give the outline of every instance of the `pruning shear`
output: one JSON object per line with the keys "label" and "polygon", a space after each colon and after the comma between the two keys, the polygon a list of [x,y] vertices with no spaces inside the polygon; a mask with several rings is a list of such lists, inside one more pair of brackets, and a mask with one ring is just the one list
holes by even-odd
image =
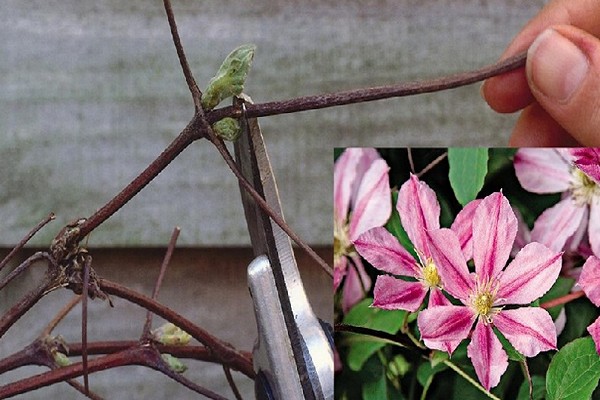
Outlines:
{"label": "pruning shear", "polygon": [[[248,283],[254,307],[258,332],[258,337],[253,352],[253,362],[256,373],[255,388],[255,398],[272,400],[295,399],[333,400],[334,386],[332,335],[314,314],[306,295],[298,269],[289,237],[256,203],[244,188],[240,187],[245,214],[255,258],[248,267]],[[242,134],[234,145],[237,164],[243,174],[274,212],[283,217],[278,191],[257,118],[246,118],[244,111],[241,119]],[[244,109],[244,101],[252,101],[246,96],[245,100],[234,99]]]}

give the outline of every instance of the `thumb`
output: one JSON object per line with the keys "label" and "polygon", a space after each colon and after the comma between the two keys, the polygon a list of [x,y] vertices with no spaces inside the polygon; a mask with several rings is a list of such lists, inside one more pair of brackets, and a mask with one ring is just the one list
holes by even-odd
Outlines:
{"label": "thumb", "polygon": [[587,146],[600,146],[600,41],[592,35],[571,26],[557,26],[546,30],[538,36],[529,48],[526,69],[527,77],[532,93],[543,109],[570,134],[580,143]]}

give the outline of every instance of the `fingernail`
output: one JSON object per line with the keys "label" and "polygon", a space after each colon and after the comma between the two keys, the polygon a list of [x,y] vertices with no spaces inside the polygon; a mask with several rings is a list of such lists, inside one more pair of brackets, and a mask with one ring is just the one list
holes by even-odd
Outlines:
{"label": "fingernail", "polygon": [[533,42],[528,51],[527,74],[533,86],[546,96],[559,102],[566,102],[579,87],[587,74],[588,68],[588,59],[577,46],[553,29],[547,29]]}

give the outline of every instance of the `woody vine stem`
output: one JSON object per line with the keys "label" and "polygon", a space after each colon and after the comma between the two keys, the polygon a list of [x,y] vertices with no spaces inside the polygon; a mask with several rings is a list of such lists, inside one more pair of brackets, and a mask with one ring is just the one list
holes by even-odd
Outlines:
{"label": "woody vine stem", "polygon": [[[229,368],[237,370],[254,379],[250,355],[232,348],[177,313],[154,300],[162,279],[159,278],[152,299],[113,282],[97,277],[91,268],[91,258],[79,244],[85,237],[127,203],[161,172],[190,144],[200,139],[206,138],[215,146],[239,181],[262,209],[305,251],[332,277],[333,269],[307,245],[267,204],[240,172],[225,144],[212,130],[211,124],[225,117],[242,117],[242,106],[230,106],[205,112],[201,105],[202,94],[193,76],[182,46],[170,1],[163,1],[177,55],[194,104],[194,116],[183,130],[145,170],[112,199],[87,219],[81,219],[64,227],[51,245],[49,252],[36,252],[0,281],[0,290],[34,262],[45,261],[48,267],[46,274],[38,286],[20,300],[0,318],[0,339],[11,326],[48,292],[64,285],[87,298],[114,296],[121,297],[139,305],[171,322],[187,332],[205,346],[166,346],[171,354],[192,357],[222,364],[229,378]],[[0,362],[0,374],[18,365],[39,364],[52,368],[49,372],[21,381],[11,383],[0,387],[0,397],[4,398],[103,369],[124,365],[139,364],[158,370],[189,388],[210,398],[219,399],[223,397],[197,385],[171,370],[159,356],[166,348],[151,342],[148,332],[150,323],[148,318],[139,342],[113,342],[85,343],[85,319],[82,331],[82,344],[70,344],[71,355],[82,354],[83,362],[57,368],[49,350],[60,347],[60,343],[47,344],[52,323],[42,336],[26,349]],[[251,118],[303,111],[445,90],[469,84],[524,67],[526,52],[514,57],[477,70],[435,79],[307,96],[285,100],[245,105],[245,116]],[[0,271],[35,233],[54,218],[51,213],[19,243],[0,264]],[[65,269],[79,267],[81,281],[65,283]],[[72,384],[90,398],[101,398],[88,390],[86,377],[84,387],[76,383]],[[102,357],[87,362],[87,354],[106,354]],[[63,318],[67,311],[60,311],[57,318]],[[239,394],[232,383],[232,390],[238,398]],[[169,246],[172,252],[174,241]]]}

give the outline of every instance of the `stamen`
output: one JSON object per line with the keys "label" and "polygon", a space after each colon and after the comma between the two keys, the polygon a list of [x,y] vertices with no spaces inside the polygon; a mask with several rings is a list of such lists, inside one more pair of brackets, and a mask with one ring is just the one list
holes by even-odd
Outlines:
{"label": "stamen", "polygon": [[571,180],[569,189],[573,198],[577,205],[581,206],[591,204],[594,198],[600,197],[600,186],[586,174],[578,168],[571,168]]}
{"label": "stamen", "polygon": [[432,259],[427,259],[427,260],[422,268],[422,281],[429,287],[439,287],[441,282],[441,278],[440,277],[436,266]]}
{"label": "stamen", "polygon": [[493,322],[493,318],[501,309],[501,307],[494,307],[494,303],[498,300],[496,297],[499,287],[499,283],[497,280],[489,281],[482,283],[477,279],[475,291],[469,297],[470,304],[473,311],[483,319],[484,324],[490,324]]}
{"label": "stamen", "polygon": [[345,256],[351,255],[355,252],[354,247],[351,242],[349,238],[349,226],[346,220],[340,224],[338,221],[334,221],[334,265],[337,265],[339,260]]}

